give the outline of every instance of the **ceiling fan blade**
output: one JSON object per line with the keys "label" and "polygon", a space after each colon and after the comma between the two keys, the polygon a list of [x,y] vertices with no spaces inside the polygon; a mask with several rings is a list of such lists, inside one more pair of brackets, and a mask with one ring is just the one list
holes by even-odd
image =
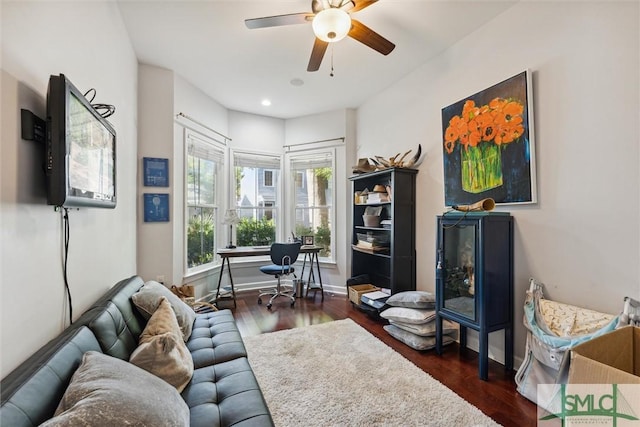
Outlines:
{"label": "ceiling fan blade", "polygon": [[377,2],[379,0],[353,0],[354,4],[355,2],[355,7],[350,10],[350,13],[353,13],[363,9]]}
{"label": "ceiling fan blade", "polygon": [[348,34],[352,38],[379,52],[384,55],[388,55],[395,48],[395,44],[394,44],[355,19],[352,19],[352,27]]}
{"label": "ceiling fan blade", "polygon": [[298,13],[265,17],[249,19],[245,19],[245,25],[250,29],[265,28],[270,27],[290,25],[309,23],[314,18],[314,13]]}
{"label": "ceiling fan blade", "polygon": [[315,37],[315,39],[313,47],[307,69],[308,72],[312,72],[317,71],[320,67],[322,60],[329,43],[321,40]]}

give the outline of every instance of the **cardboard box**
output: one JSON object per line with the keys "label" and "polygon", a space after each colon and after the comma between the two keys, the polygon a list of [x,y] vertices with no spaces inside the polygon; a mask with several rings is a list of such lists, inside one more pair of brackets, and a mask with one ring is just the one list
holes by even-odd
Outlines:
{"label": "cardboard box", "polygon": [[361,305],[361,295],[368,292],[377,291],[381,289],[371,284],[360,284],[356,285],[349,286],[348,292],[350,301],[357,305]]}
{"label": "cardboard box", "polygon": [[640,384],[640,327],[626,326],[576,346],[571,351],[568,378],[567,382],[575,384]]}

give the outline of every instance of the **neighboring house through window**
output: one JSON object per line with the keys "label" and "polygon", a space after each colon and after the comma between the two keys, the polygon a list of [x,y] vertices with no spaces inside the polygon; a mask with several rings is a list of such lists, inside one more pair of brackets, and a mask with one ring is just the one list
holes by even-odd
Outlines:
{"label": "neighboring house through window", "polygon": [[237,246],[260,246],[269,245],[275,241],[279,235],[280,219],[278,213],[280,208],[279,191],[279,184],[281,156],[277,155],[235,151],[233,152],[234,176],[233,182],[234,188],[231,204],[237,209],[241,222],[236,227]]}

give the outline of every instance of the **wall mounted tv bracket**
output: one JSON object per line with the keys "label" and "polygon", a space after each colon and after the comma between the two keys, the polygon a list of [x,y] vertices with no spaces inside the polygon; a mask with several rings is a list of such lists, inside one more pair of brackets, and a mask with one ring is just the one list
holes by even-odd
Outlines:
{"label": "wall mounted tv bracket", "polygon": [[29,110],[21,109],[21,139],[33,141],[44,144],[46,140],[46,122]]}

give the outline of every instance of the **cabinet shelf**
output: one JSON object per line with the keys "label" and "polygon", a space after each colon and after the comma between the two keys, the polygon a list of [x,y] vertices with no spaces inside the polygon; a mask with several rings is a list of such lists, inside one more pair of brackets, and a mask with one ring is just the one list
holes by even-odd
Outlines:
{"label": "cabinet shelf", "polygon": [[387,247],[378,247],[369,249],[365,248],[359,247],[356,245],[352,245],[352,249],[355,251],[366,254],[378,256],[386,258],[390,258],[389,252],[389,248]]}
{"label": "cabinet shelf", "polygon": [[380,202],[362,203],[356,203],[355,206],[374,206],[385,205],[389,205],[393,202],[390,201],[388,202]]}
{"label": "cabinet shelf", "polygon": [[355,226],[355,228],[361,230],[380,231],[391,231],[391,228],[377,227],[358,226]]}

